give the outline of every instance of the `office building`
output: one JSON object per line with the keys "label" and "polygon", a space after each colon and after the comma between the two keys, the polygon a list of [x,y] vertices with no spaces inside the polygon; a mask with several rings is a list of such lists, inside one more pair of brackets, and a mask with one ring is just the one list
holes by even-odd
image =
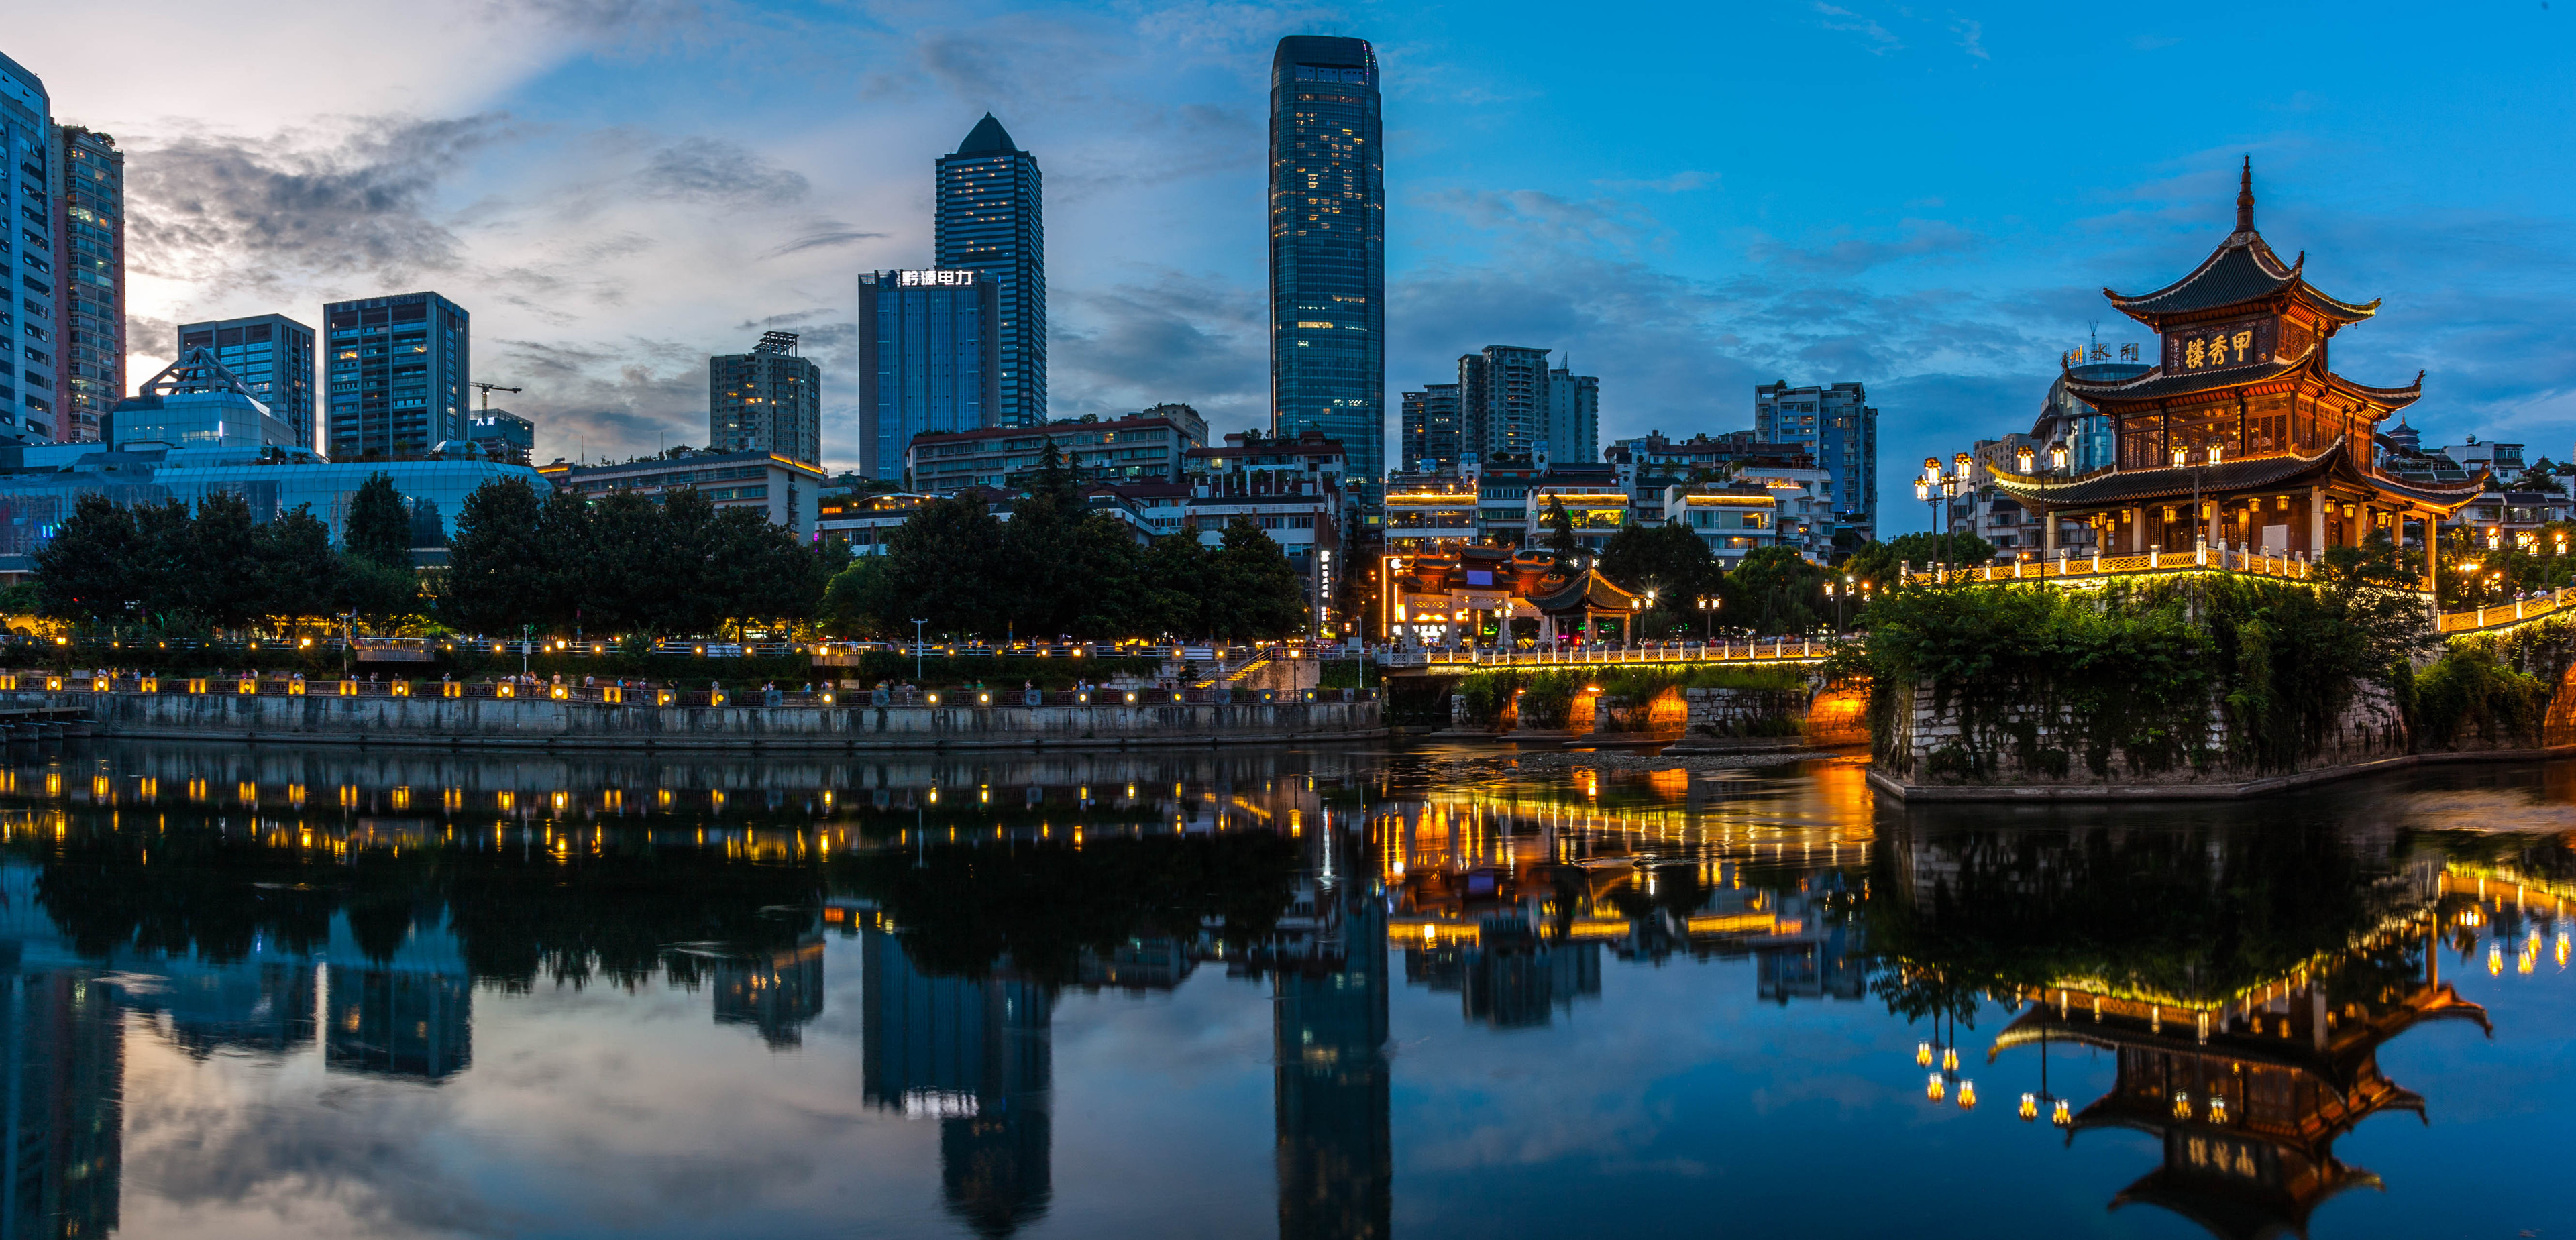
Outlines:
{"label": "office building", "polygon": [[996,427],[950,433],[927,433],[910,440],[899,476],[913,492],[948,494],[970,486],[1026,489],[1041,466],[1047,443],[1052,442],[1064,464],[1084,483],[1172,482],[1182,476],[1184,455],[1200,445],[1205,423],[1193,413],[1187,423],[1176,417],[1139,414],[1106,421],[1063,421],[1040,427]]}
{"label": "office building", "polygon": [[1552,446],[1547,441],[1549,390],[1548,350],[1498,344],[1458,359],[1460,403],[1465,448],[1482,460],[1508,454],[1527,454],[1546,449],[1553,460]]}
{"label": "office building", "polygon": [[1035,425],[1048,421],[1047,320],[1042,177],[1034,154],[1017,148],[999,122],[988,112],[954,153],[938,158],[935,263],[939,269],[978,272],[994,291],[993,334],[998,344],[997,403],[989,425]]}
{"label": "office building", "polygon": [[1218,546],[1228,526],[1238,518],[1251,521],[1274,541],[1302,580],[1311,619],[1318,635],[1330,635],[1331,608],[1344,572],[1346,517],[1352,505],[1346,482],[1349,469],[1346,447],[1310,429],[1293,438],[1268,438],[1256,432],[1228,433],[1222,444],[1190,449],[1183,458],[1190,493],[1182,512],[1184,528],[1194,528],[1203,545]]}
{"label": "office building", "polygon": [[111,136],[78,126],[65,125],[54,128],[47,168],[53,205],[53,264],[59,277],[54,334],[58,352],[54,394],[58,439],[97,440],[101,416],[125,395],[125,228],[124,156]]}
{"label": "office building", "polygon": [[764,452],[819,466],[821,458],[820,370],[815,363],[798,355],[798,334],[771,330],[746,354],[710,357],[710,450],[720,452]]}
{"label": "office building", "polygon": [[909,444],[920,434],[965,432],[1005,424],[1002,418],[998,283],[975,270],[938,270],[861,272],[858,281],[861,476],[888,483],[904,478]]}
{"label": "office building", "polygon": [[717,509],[754,508],[771,522],[804,537],[814,535],[818,518],[818,496],[829,478],[820,468],[770,452],[693,452],[681,450],[674,454],[613,465],[582,467],[558,461],[536,470],[556,487],[591,499],[614,491],[631,490],[656,500],[669,489],[694,488]]}
{"label": "office building", "polygon": [[181,324],[177,332],[179,357],[196,348],[212,349],[216,360],[293,431],[292,446],[320,452],[322,448],[315,437],[315,335],[312,328],[284,315],[268,315]]}
{"label": "office building", "polygon": [[58,286],[53,257],[54,218],[47,168],[52,161],[52,124],[49,97],[40,79],[13,60],[0,55],[0,210],[9,210],[16,228],[0,232],[0,434],[53,440],[59,427],[56,389],[60,344],[55,300]]}
{"label": "office building", "polygon": [[444,442],[467,440],[468,386],[470,379],[470,320],[466,311],[433,291],[326,304],[328,455],[337,460],[377,460],[425,454]]}
{"label": "office building", "polygon": [[1761,441],[1806,446],[1830,478],[1837,524],[1862,542],[1875,540],[1877,527],[1876,420],[1878,411],[1869,406],[1862,383],[1840,383],[1793,388],[1781,381],[1755,387],[1755,435]]}
{"label": "office building", "polygon": [[1544,441],[1554,462],[1589,463],[1599,460],[1599,379],[1595,376],[1576,375],[1568,368],[1549,369]]}
{"label": "office building", "polygon": [[1379,78],[1371,45],[1355,37],[1291,36],[1279,41],[1272,70],[1269,199],[1272,409],[1272,434],[1293,440],[1310,429],[1348,446],[1352,478],[1373,498],[1386,469],[1384,182]]}
{"label": "office building", "polygon": [[291,447],[292,429],[253,397],[245,384],[216,361],[213,351],[201,347],[184,351],[182,358],[147,381],[135,397],[120,401],[101,418],[104,444],[111,450],[222,448],[266,453],[271,448]]}
{"label": "office building", "polygon": [[1399,471],[1435,472],[1456,469],[1462,452],[1459,384],[1428,384],[1421,390],[1402,394]]}
{"label": "office building", "polygon": [[534,422],[504,410],[486,409],[476,412],[468,424],[468,440],[487,459],[526,465],[531,463],[534,450]]}

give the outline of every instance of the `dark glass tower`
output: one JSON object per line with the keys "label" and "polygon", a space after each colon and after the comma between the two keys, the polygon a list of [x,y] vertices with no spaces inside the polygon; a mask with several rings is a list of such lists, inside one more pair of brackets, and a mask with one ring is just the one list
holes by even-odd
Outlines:
{"label": "dark glass tower", "polygon": [[1271,104],[1269,202],[1273,431],[1288,438],[1314,428],[1346,445],[1350,475],[1373,493],[1384,471],[1386,421],[1384,403],[1384,195],[1378,72],[1370,44],[1354,37],[1293,36],[1281,39],[1274,58]]}
{"label": "dark glass tower", "polygon": [[924,433],[975,430],[998,425],[1000,359],[994,325],[999,318],[998,282],[973,271],[863,271],[858,277],[861,476],[895,482],[905,477],[905,452],[914,437]]}
{"label": "dark glass tower", "polygon": [[470,319],[466,311],[433,291],[326,304],[328,455],[341,461],[424,454],[442,442],[468,440],[466,391],[470,375]]}
{"label": "dark glass tower", "polygon": [[59,413],[57,437],[64,440],[98,440],[101,415],[126,396],[124,332],[126,319],[124,157],[111,135],[69,125],[55,127],[47,169],[52,181],[55,267],[61,278],[56,341],[60,345],[55,406]]}
{"label": "dark glass tower", "polygon": [[1048,421],[1047,328],[1042,179],[1035,155],[1017,148],[999,122],[988,112],[955,152],[938,158],[935,266],[941,269],[976,271],[993,283],[998,305],[999,403],[991,425],[1038,425]]}

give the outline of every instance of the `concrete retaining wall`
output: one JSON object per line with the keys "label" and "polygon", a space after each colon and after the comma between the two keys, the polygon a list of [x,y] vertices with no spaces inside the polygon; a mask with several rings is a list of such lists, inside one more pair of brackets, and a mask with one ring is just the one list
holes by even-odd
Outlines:
{"label": "concrete retaining wall", "polygon": [[1018,748],[1049,746],[1107,747],[1268,743],[1365,739],[1384,735],[1378,701],[1228,704],[992,706],[621,706],[539,700],[135,693],[0,692],[0,703],[82,708],[102,735],[327,743],[434,744],[512,747],[846,749]]}

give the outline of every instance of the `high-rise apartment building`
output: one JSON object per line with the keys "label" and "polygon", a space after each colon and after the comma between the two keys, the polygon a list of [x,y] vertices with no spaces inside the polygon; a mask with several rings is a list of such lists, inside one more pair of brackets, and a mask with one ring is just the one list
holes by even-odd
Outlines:
{"label": "high-rise apartment building", "polygon": [[1462,451],[1459,384],[1427,384],[1422,390],[1402,393],[1399,470],[1425,470],[1436,472],[1455,469]]}
{"label": "high-rise apartment building", "polygon": [[1528,454],[1547,440],[1550,397],[1547,349],[1495,345],[1459,358],[1458,367],[1463,446],[1482,460],[1491,460],[1496,454]]}
{"label": "high-rise apartment building", "polygon": [[55,227],[49,169],[53,161],[50,99],[40,79],[13,60],[0,55],[0,213],[9,223],[0,233],[0,433],[38,439],[55,439],[59,425],[56,387],[61,349],[56,296],[59,284],[53,256]]}
{"label": "high-rise apartment building", "polygon": [[470,379],[470,320],[466,311],[433,291],[326,304],[328,455],[336,459],[384,458],[424,454],[442,442],[467,440],[468,386]]}
{"label": "high-rise apartment building", "polygon": [[[976,272],[991,286],[997,310],[989,329],[999,348],[995,425],[1037,425],[1048,421],[1047,322],[1042,180],[1035,154],[1017,148],[999,122],[988,112],[954,153],[938,158],[935,263],[939,269]],[[899,470],[901,444],[897,444],[891,459]]]}
{"label": "high-rise apartment building", "polygon": [[1568,367],[1548,370],[1547,407],[1544,439],[1553,461],[1589,463],[1599,460],[1599,378],[1574,374]]}
{"label": "high-rise apartment building", "polygon": [[1310,428],[1346,445],[1351,478],[1372,498],[1385,470],[1386,435],[1385,382],[1384,178],[1379,75],[1370,43],[1353,37],[1289,36],[1278,43],[1273,65],[1269,144],[1269,213],[1271,317],[1272,431],[1292,440]]}
{"label": "high-rise apartment building", "polygon": [[1780,381],[1755,387],[1755,435],[1760,441],[1806,446],[1829,478],[1836,523],[1865,540],[1875,538],[1877,503],[1876,420],[1878,411],[1868,406],[1862,383],[1840,383],[1793,388]]}
{"label": "high-rise apartment building", "polygon": [[859,384],[861,476],[881,481],[899,481],[904,477],[907,446],[916,435],[933,432],[960,432],[1007,424],[1002,417],[998,281],[972,270],[887,271],[862,272],[858,277]]}
{"label": "high-rise apartment building", "polygon": [[321,448],[314,435],[316,339],[313,329],[287,316],[269,315],[181,324],[177,332],[180,357],[196,347],[212,350],[223,367],[241,380],[244,386],[279,419],[294,429],[294,445],[319,452]]}
{"label": "high-rise apartment building", "polygon": [[53,263],[60,277],[56,329],[58,349],[55,394],[58,439],[87,441],[99,439],[100,417],[125,396],[125,303],[124,156],[112,136],[79,126],[59,125],[53,130],[47,170],[53,204]]}
{"label": "high-rise apartment building", "polygon": [[798,334],[771,330],[747,354],[715,356],[709,359],[710,399],[709,451],[724,453],[764,451],[817,466],[821,461],[820,370],[815,363],[798,355]]}

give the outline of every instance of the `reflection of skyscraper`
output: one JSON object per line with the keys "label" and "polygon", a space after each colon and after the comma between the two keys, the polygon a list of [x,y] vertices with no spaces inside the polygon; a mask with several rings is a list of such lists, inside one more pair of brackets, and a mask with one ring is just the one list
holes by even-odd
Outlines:
{"label": "reflection of skyscraper", "polygon": [[311,1044],[316,1032],[316,976],[313,967],[273,962],[210,966],[182,957],[164,962],[165,984],[131,1005],[166,1013],[174,1041],[194,1055],[203,1056],[221,1047],[280,1052]]}
{"label": "reflection of skyscraper", "polygon": [[423,1078],[440,1082],[471,1065],[471,978],[432,972],[332,965],[328,968],[329,1021],[325,1047],[325,1066],[334,1069]]}
{"label": "reflection of skyscraper", "polygon": [[121,1169],[122,1018],[108,988],[74,972],[54,972],[8,976],[6,1024],[0,1027],[0,1143],[0,1240],[38,1237],[107,1236],[117,1228]]}
{"label": "reflection of skyscraper", "polygon": [[1042,986],[998,974],[982,979],[932,977],[916,970],[896,936],[871,930],[863,933],[863,1094],[871,1104],[940,1122],[943,1190],[949,1208],[983,1236],[1004,1236],[1044,1214],[1051,1192],[1051,994]]}
{"label": "reflection of skyscraper", "polygon": [[1539,938],[1522,919],[1484,920],[1475,941],[1405,949],[1405,981],[1436,991],[1458,991],[1466,1019],[1504,1029],[1549,1025],[1556,1008],[1570,1009],[1578,997],[1599,995],[1601,984],[1600,944],[1592,941],[1550,942]]}
{"label": "reflection of skyscraper", "polygon": [[749,1024],[757,1027],[772,1049],[801,1045],[801,1025],[822,1014],[824,999],[823,942],[817,933],[757,959],[729,958],[715,966],[714,1018],[718,1024]]}
{"label": "reflection of skyscraper", "polygon": [[1388,1032],[1387,928],[1384,902],[1359,881],[1322,886],[1317,902],[1338,916],[1340,951],[1277,972],[1274,1011],[1275,1113],[1280,1235],[1282,1239],[1383,1237],[1389,1233],[1391,1213],[1390,1067],[1383,1051]]}

